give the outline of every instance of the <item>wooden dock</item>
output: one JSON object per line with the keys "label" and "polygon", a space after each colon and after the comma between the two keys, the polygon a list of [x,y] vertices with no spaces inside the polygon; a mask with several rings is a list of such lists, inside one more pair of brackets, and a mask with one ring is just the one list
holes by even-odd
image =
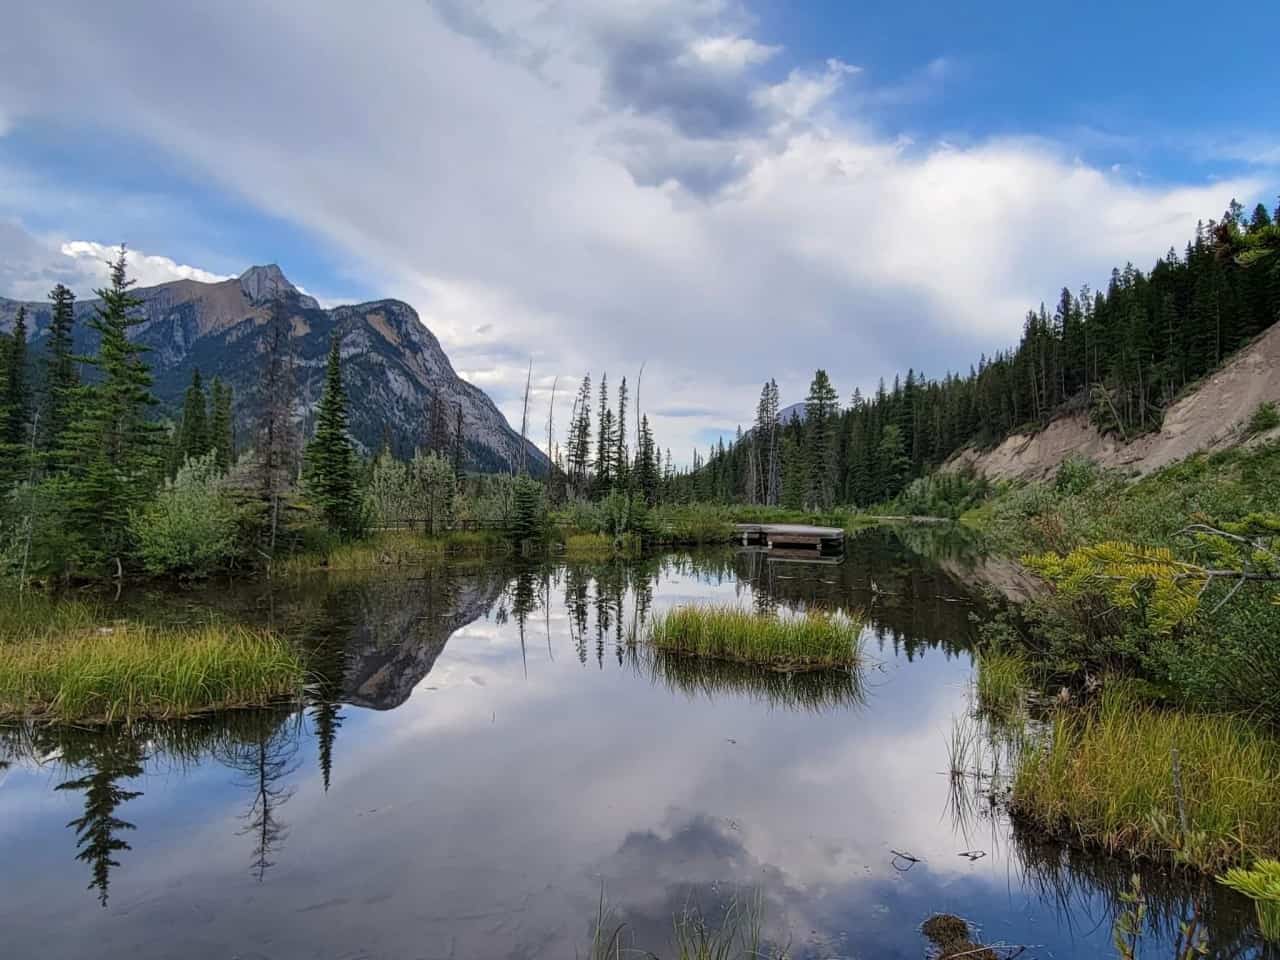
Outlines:
{"label": "wooden dock", "polygon": [[769,549],[779,548],[790,551],[806,549],[822,552],[839,552],[843,550],[845,535],[844,529],[794,524],[744,524],[734,524],[735,536],[743,546],[763,546]]}

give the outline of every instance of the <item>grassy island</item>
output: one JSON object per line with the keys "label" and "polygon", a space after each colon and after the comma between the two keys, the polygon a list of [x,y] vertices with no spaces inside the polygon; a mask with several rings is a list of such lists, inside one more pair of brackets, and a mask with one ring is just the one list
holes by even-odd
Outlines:
{"label": "grassy island", "polygon": [[218,623],[167,625],[105,620],[93,603],[27,600],[21,607],[12,607],[0,616],[0,719],[28,718],[70,722],[103,722],[185,717],[215,710],[261,706],[299,696],[307,675],[302,658],[289,641],[265,629]]}
{"label": "grassy island", "polygon": [[856,667],[861,661],[860,636],[861,622],[846,616],[811,611],[798,615],[763,614],[726,606],[682,606],[658,615],[650,623],[648,642],[666,652],[763,665],[785,670],[805,670]]}

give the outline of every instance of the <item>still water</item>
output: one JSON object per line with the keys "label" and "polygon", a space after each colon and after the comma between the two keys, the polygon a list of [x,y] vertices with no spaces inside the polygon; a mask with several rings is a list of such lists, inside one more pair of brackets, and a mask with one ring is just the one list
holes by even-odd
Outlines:
{"label": "still water", "polygon": [[[108,733],[0,728],[0,957],[189,958],[439,958],[574,957],[588,946],[602,891],[628,944],[667,955],[673,916],[695,909],[710,917],[736,899],[763,904],[765,934],[797,957],[920,958],[927,953],[918,925],[934,911],[954,912],[975,921],[985,942],[1027,946],[1023,957],[1112,957],[1111,923],[1131,871],[1028,836],[948,776],[948,743],[954,724],[972,713],[970,643],[985,606],[964,584],[963,545],[912,542],[877,530],[855,540],[838,566],[771,562],[759,553],[674,554],[630,563],[526,567],[465,563],[357,577],[317,576],[283,590],[145,598],[145,602],[189,609],[210,603],[304,636],[322,677],[305,709],[250,713]],[[824,606],[865,612],[865,671],[799,678],[655,657],[629,643],[637,623],[670,604],[711,601],[762,607]],[[1177,922],[1197,905],[1208,922],[1212,957],[1261,957],[1248,902],[1151,872],[1144,875],[1152,922],[1142,956],[1171,957]]]}

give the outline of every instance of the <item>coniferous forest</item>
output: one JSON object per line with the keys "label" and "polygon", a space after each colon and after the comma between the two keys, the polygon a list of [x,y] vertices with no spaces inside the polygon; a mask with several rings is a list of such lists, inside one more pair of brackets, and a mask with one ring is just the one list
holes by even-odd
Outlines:
{"label": "coniferous forest", "polygon": [[799,507],[864,506],[892,499],[912,479],[923,475],[966,446],[991,446],[1015,431],[1033,431],[1066,410],[1086,411],[1098,430],[1128,440],[1160,426],[1163,412],[1183,391],[1280,318],[1280,206],[1271,214],[1261,202],[1249,214],[1235,201],[1219,220],[1200,225],[1181,253],[1173,246],[1146,274],[1131,264],[1113,270],[1105,291],[1063,288],[1055,304],[1028,312],[1018,346],[981,358],[965,373],[947,372],[939,378],[911,369],[866,396],[858,389],[841,405],[824,370],[817,371],[806,399],[806,418],[778,424],[779,397],[775,382],[764,385],[753,430],[697,459],[693,473],[675,480],[672,496],[682,499],[708,499]]}

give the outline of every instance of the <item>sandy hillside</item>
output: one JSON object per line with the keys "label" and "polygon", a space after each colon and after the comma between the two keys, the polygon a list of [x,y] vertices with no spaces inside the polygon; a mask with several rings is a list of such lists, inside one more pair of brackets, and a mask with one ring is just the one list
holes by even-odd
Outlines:
{"label": "sandy hillside", "polygon": [[1147,473],[1199,451],[1224,448],[1239,443],[1243,437],[1242,426],[1263,401],[1280,402],[1280,324],[1276,324],[1168,410],[1161,430],[1125,444],[1116,437],[1101,437],[1083,414],[1061,417],[1036,434],[1014,434],[990,451],[964,450],[949,461],[944,469],[957,469],[969,465],[987,476],[1002,479],[1040,479],[1050,476],[1070,454],[1079,454],[1106,466]]}

